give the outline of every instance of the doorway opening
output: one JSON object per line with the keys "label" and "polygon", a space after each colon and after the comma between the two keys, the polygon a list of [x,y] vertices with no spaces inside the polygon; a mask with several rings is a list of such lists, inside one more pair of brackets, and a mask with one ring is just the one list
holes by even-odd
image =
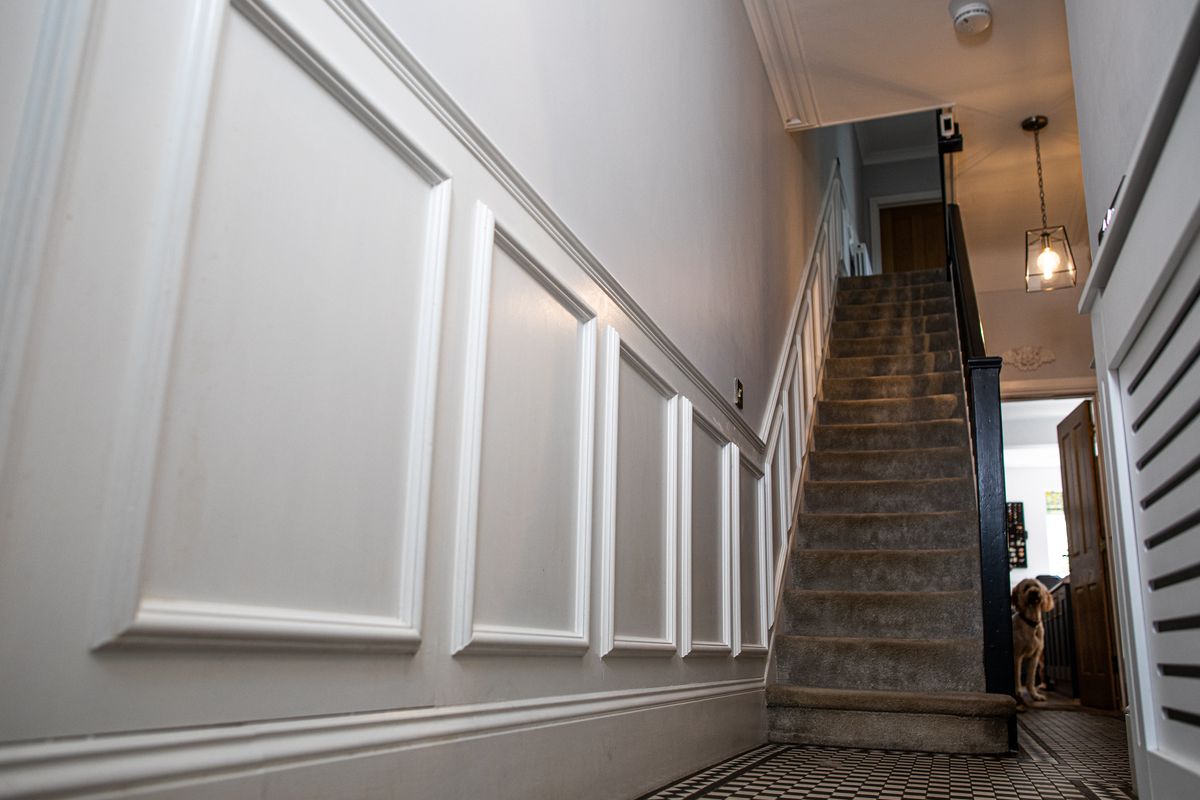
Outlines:
{"label": "doorway opening", "polygon": [[1113,711],[1123,706],[1109,556],[1109,536],[1102,499],[1097,445],[1090,396],[1044,400],[1005,401],[1002,406],[1011,586],[1029,577],[1039,580],[1050,591],[1056,606],[1044,616],[1045,638],[1041,679],[1059,703]]}

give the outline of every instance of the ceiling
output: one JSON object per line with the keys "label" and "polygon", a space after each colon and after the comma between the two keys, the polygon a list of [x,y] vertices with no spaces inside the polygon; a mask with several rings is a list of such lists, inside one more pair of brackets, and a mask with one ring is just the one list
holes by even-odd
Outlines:
{"label": "ceiling", "polygon": [[[952,106],[964,137],[964,150],[954,158],[957,198],[962,210],[977,291],[1024,290],[1024,229],[1040,226],[1033,139],[1018,126],[1021,119],[1036,113],[1050,117],[1050,124],[1041,137],[1049,225],[1065,224],[1079,269],[1078,287],[1083,285],[1090,262],[1065,12],[1062,0],[993,0],[993,26],[973,38],[957,35],[943,0],[744,0],[786,129],[801,130]],[[920,132],[859,125],[863,160],[906,151]]]}

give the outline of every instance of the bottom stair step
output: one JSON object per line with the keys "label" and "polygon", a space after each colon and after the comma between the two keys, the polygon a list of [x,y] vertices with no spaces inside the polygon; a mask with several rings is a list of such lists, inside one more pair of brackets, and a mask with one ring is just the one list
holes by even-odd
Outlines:
{"label": "bottom stair step", "polygon": [[766,690],[770,742],[845,747],[860,747],[946,753],[995,754],[1008,752],[1008,727],[1016,709],[1015,699],[1005,695],[965,692],[940,692],[932,693],[826,689],[786,685],[771,685]]}

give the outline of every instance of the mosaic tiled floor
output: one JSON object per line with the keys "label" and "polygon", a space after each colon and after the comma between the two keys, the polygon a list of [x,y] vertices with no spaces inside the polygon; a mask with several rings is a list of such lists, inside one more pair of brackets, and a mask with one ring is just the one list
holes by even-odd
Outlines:
{"label": "mosaic tiled floor", "polygon": [[646,796],[644,800],[690,800],[694,798],[759,798],[779,800],[1129,800],[1133,796],[1125,742],[1124,723],[1120,718],[1074,711],[1033,711],[1020,714],[1019,753],[1017,757],[954,756],[873,750],[859,750],[766,744]]}

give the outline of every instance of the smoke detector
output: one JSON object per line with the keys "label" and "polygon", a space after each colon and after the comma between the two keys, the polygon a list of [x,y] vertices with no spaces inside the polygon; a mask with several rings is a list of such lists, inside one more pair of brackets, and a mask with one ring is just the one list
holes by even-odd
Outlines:
{"label": "smoke detector", "polygon": [[964,35],[973,35],[983,32],[991,25],[992,15],[990,3],[985,0],[950,0],[949,11],[956,31]]}

